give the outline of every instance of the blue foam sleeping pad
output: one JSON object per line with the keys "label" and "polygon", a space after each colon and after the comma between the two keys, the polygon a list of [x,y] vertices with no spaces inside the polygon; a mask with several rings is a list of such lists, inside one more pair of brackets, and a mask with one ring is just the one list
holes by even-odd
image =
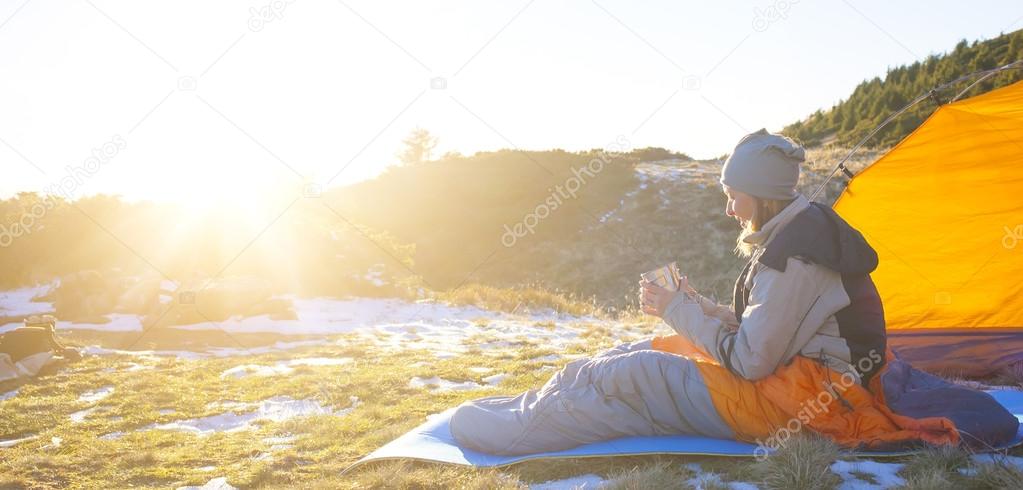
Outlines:
{"label": "blue foam sleeping pad", "polygon": [[[756,445],[737,441],[685,435],[628,437],[582,445],[568,450],[511,456],[501,456],[482,453],[459,446],[452,436],[448,425],[453,408],[430,417],[427,422],[369,454],[348,468],[346,472],[364,463],[383,460],[413,460],[482,467],[502,466],[530,460],[663,454],[738,457],[755,457]],[[1023,423],[1023,391],[1007,390],[987,391]],[[913,451],[898,452],[858,452],[850,454],[878,457],[905,455]],[[1020,445],[1023,440],[1023,424],[1013,441],[998,450]]]}

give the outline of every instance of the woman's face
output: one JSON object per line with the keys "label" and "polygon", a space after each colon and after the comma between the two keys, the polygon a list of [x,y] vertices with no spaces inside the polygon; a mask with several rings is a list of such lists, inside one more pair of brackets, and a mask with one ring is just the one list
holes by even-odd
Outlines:
{"label": "woman's face", "polygon": [[755,211],[755,200],[751,195],[732,189],[727,186],[722,186],[727,199],[725,214],[735,219],[743,226],[752,219]]}

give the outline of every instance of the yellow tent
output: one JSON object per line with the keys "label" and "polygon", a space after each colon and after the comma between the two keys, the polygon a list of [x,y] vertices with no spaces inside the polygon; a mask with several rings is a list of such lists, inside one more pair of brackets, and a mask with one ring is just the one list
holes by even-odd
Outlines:
{"label": "yellow tent", "polygon": [[940,367],[964,369],[981,357],[987,365],[1022,360],[1021,345],[984,345],[1007,340],[1023,341],[1023,81],[981,95],[941,106],[922,125],[881,158],[856,176],[834,204],[835,210],[864,235],[879,255],[880,265],[872,276],[882,297],[889,334],[894,340],[901,334],[930,337],[910,343],[946,360]]}

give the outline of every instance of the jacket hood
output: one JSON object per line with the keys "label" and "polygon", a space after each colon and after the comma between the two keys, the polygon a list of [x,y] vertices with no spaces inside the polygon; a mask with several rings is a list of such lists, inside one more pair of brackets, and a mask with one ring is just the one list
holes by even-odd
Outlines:
{"label": "jacket hood", "polygon": [[867,242],[861,233],[852,227],[831,208],[816,202],[810,202],[810,205],[781,228],[768,244],[759,261],[769,267],[784,272],[788,257],[799,256],[842,274],[859,275],[868,274],[876,269],[878,262],[877,253]]}

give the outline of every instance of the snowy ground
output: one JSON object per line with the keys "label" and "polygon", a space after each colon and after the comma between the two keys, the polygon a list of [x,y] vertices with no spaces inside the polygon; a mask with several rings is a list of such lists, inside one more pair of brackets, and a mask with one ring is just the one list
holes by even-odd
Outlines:
{"label": "snowy ground", "polygon": [[[145,480],[158,487],[220,489],[253,486],[252,467],[278,468],[282,480],[320,466],[324,479],[338,475],[337,462],[350,462],[460,400],[536,387],[567,361],[621,342],[649,337],[650,331],[597,319],[544,313],[516,315],[466,306],[384,299],[291,298],[299,319],[282,321],[264,317],[239,318],[220,323],[176,327],[184,336],[219,328],[236,335],[274,334],[261,346],[207,346],[191,349],[153,347],[126,349],[89,345],[85,362],[21,387],[0,389],[0,408],[18,419],[0,424],[0,461],[8,457],[19,474],[35,476],[38,454],[84,459],[64,461],[53,468],[76,468],[139,451],[161,455],[137,464],[156,466],[149,473],[178,475],[168,480]],[[894,488],[905,484],[902,463],[838,460],[829,466],[845,489]],[[756,483],[728,477],[720,469],[690,463],[684,465],[690,487],[741,490],[757,488]],[[567,478],[529,480],[533,489],[603,488],[616,483],[599,468],[590,466]],[[30,301],[44,291],[37,288],[0,293],[0,310],[6,315],[51,312],[50,304]],[[104,325],[61,323],[60,329],[123,335],[127,319]],[[53,409],[40,422],[30,407],[42,402]],[[178,461],[158,447],[182,447]],[[1008,464],[1023,468],[1023,458],[1010,457]],[[313,337],[296,340],[286,338],[294,333]],[[120,479],[123,468],[110,474]]]}
{"label": "snowy ground", "polygon": [[[221,330],[230,334],[331,335],[358,332],[386,349],[397,350],[419,349],[431,351],[439,358],[453,357],[465,353],[469,347],[485,350],[498,350],[533,343],[559,348],[579,343],[579,336],[587,326],[602,322],[594,318],[559,315],[551,311],[526,315],[515,315],[489,311],[472,306],[455,306],[427,300],[415,302],[396,299],[363,298],[347,299],[317,298],[301,298],[288,296],[283,298],[291,302],[297,318],[292,320],[274,319],[267,315],[233,318],[220,322],[206,322],[171,327],[186,331]],[[0,317],[54,312],[52,303],[31,301],[47,291],[46,286],[0,292]],[[138,356],[175,356],[181,358],[219,357],[260,353],[303,346],[311,343],[289,343],[285,342],[251,349],[220,348],[200,352],[167,350],[134,351]],[[110,314],[109,323],[97,324],[59,321],[59,330],[87,330],[103,332],[142,332],[142,323],[136,315]],[[122,351],[91,346],[87,352],[91,354],[126,354]],[[22,324],[13,322],[0,326],[0,333],[16,328]],[[623,334],[622,339],[632,338],[627,334]]]}

